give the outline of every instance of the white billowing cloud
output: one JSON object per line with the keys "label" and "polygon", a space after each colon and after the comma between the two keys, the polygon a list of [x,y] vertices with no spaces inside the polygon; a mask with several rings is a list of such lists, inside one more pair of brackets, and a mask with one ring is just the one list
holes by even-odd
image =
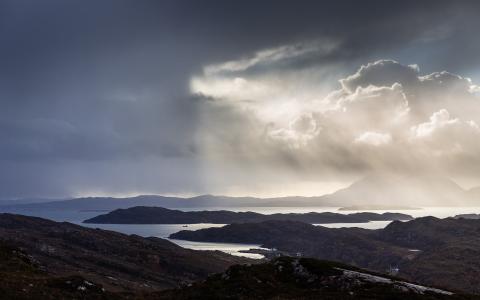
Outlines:
{"label": "white billowing cloud", "polygon": [[430,121],[418,125],[412,128],[416,137],[425,137],[430,136],[436,131],[447,126],[451,126],[459,123],[459,119],[451,119],[448,111],[444,109],[436,112],[430,117]]}
{"label": "white billowing cloud", "polygon": [[447,110],[442,109],[431,116],[429,121],[410,128],[413,135],[411,142],[421,151],[424,151],[425,156],[429,154],[441,158],[448,161],[454,161],[458,159],[462,160],[469,159],[471,163],[475,163],[480,149],[480,128],[475,120],[463,121],[457,118],[452,118]]}
{"label": "white billowing cloud", "polygon": [[404,66],[392,60],[380,60],[360,67],[360,69],[354,74],[340,80],[343,89],[350,93],[359,87],[365,87],[370,85],[379,86],[390,86],[395,83],[398,83],[404,85],[410,85],[414,84],[419,80],[418,77],[419,69],[418,65],[414,65]]}
{"label": "white billowing cloud", "polygon": [[[268,170],[277,174],[285,174],[317,179],[356,174],[360,175],[368,171],[423,172],[447,172],[452,176],[476,176],[480,169],[480,100],[477,87],[470,79],[444,71],[423,75],[419,66],[402,64],[392,60],[380,60],[360,67],[355,73],[339,80],[340,88],[315,96],[319,90],[312,84],[301,86],[295,79],[295,74],[303,74],[304,70],[271,70],[272,74],[254,75],[240,71],[254,68],[258,61],[241,62],[244,67],[232,67],[232,63],[215,68],[215,76],[208,72],[193,79],[206,85],[192,89],[193,92],[212,97],[218,101],[208,101],[205,118],[209,122],[203,128],[211,138],[204,148],[213,165],[239,165],[238,172]],[[219,107],[223,113],[227,112],[230,119],[235,121],[234,125],[218,129]],[[214,86],[223,80],[244,86],[219,93],[221,89]],[[276,59],[264,58],[273,64]],[[329,86],[318,80],[317,85]],[[228,76],[229,69],[235,76]],[[239,101],[248,97],[249,101]],[[219,77],[220,68],[223,77]]]}
{"label": "white billowing cloud", "polygon": [[293,148],[299,148],[308,145],[308,142],[315,138],[319,134],[321,129],[318,125],[315,119],[310,115],[302,115],[291,122],[288,128],[275,129],[268,132],[269,138],[276,140],[280,140],[288,144]]}
{"label": "white billowing cloud", "polygon": [[333,97],[329,97],[329,101],[334,101],[336,109],[335,118],[340,120],[346,125],[351,122],[353,129],[357,129],[374,127],[390,127],[402,121],[408,113],[410,108],[402,87],[399,83],[395,83],[390,86],[380,87],[369,85],[366,87],[357,87],[353,92],[344,94],[337,94]]}
{"label": "white billowing cloud", "polygon": [[375,146],[379,146],[391,143],[392,142],[392,138],[390,134],[386,133],[370,132],[365,132],[356,138],[355,141],[357,143],[362,143],[371,145]]}

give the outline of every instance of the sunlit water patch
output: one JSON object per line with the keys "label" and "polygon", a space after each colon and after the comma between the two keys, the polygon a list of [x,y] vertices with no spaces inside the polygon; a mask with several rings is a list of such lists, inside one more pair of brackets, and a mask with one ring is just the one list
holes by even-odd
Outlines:
{"label": "sunlit water patch", "polygon": [[257,259],[260,259],[264,257],[263,255],[254,253],[246,253],[240,252],[252,249],[264,249],[257,245],[250,244],[228,243],[220,243],[200,242],[196,242],[180,240],[170,239],[169,240],[185,248],[197,250],[217,250],[225,252],[232,255],[241,256]]}
{"label": "sunlit water patch", "polygon": [[338,228],[357,227],[367,229],[381,229],[387,226],[391,221],[370,221],[372,222],[364,223],[340,223],[320,224],[313,224],[317,226],[322,226],[330,228]]}
{"label": "sunlit water patch", "polygon": [[205,228],[220,227],[225,226],[225,224],[212,224],[208,223],[196,224],[127,224],[91,224],[76,222],[76,224],[92,228],[97,228],[120,232],[126,234],[135,234],[144,237],[154,237],[165,238],[182,247],[195,250],[218,250],[232,255],[241,256],[257,259],[263,258],[263,255],[251,253],[246,253],[240,252],[251,249],[260,249],[259,245],[228,243],[195,242],[182,240],[168,239],[170,234],[183,230],[197,230]]}
{"label": "sunlit water patch", "polygon": [[168,238],[170,234],[172,234],[182,230],[197,230],[207,228],[217,227],[221,227],[226,224],[213,224],[209,223],[193,224],[187,224],[189,225],[181,224],[89,224],[87,223],[73,222],[79,225],[92,228],[98,228],[106,230],[110,230],[120,232],[126,234],[134,234],[139,235],[143,237],[151,237]]}

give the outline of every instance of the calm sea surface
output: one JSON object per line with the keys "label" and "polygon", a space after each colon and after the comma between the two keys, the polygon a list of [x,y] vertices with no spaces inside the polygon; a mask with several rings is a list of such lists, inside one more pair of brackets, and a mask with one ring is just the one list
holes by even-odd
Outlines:
{"label": "calm sea surface", "polygon": [[[18,211],[17,213],[26,215],[35,216],[51,219],[57,221],[65,221],[92,228],[98,228],[120,232],[127,234],[134,234],[146,237],[153,236],[167,239],[170,234],[183,230],[195,230],[204,228],[219,227],[224,226],[224,224],[165,224],[143,225],[109,224],[86,224],[80,223],[84,220],[107,212],[99,211]],[[444,218],[467,213],[480,213],[480,207],[427,207],[417,210],[363,210],[361,211],[381,213],[387,212],[396,212],[408,214],[414,217],[433,216],[440,218]],[[338,211],[339,207],[243,207],[239,208],[223,207],[212,207],[207,209],[209,210],[251,211],[265,214],[282,213],[332,212],[346,214],[358,212],[359,211]],[[182,247],[199,250],[219,250],[234,255],[248,256],[254,258],[261,258],[261,255],[255,254],[242,253],[239,251],[255,248],[259,248],[259,245],[254,245],[223,243],[211,243],[193,242],[177,240],[170,240]],[[346,223],[324,224],[314,224],[332,228],[349,227],[357,227],[369,229],[378,229],[383,228],[389,224],[389,221],[375,221],[367,223]],[[184,211],[207,210],[204,208],[177,208]]]}

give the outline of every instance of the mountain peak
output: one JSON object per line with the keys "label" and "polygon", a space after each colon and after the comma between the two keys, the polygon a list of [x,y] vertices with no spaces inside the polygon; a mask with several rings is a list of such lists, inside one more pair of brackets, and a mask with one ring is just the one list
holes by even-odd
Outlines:
{"label": "mountain peak", "polygon": [[337,200],[339,204],[354,205],[384,205],[388,204],[403,205],[424,205],[428,206],[443,205],[460,205],[465,203],[467,199],[465,191],[457,184],[449,178],[435,175],[399,175],[387,173],[371,173],[352,184],[348,187],[329,195],[329,199]]}

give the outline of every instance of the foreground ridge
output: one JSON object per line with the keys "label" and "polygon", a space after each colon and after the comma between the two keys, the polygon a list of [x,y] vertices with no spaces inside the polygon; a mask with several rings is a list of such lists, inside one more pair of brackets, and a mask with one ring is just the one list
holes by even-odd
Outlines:
{"label": "foreground ridge", "polygon": [[390,276],[382,275],[334,262],[305,258],[280,257],[265,264],[237,266],[230,267],[226,272],[209,277],[206,281],[183,288],[166,292],[157,296],[161,299],[312,299],[478,299],[478,297],[465,295],[455,294],[449,291],[424,286],[404,281]]}
{"label": "foreground ridge", "polygon": [[0,242],[19,249],[31,256],[37,263],[40,269],[55,277],[69,276],[73,274],[81,276],[90,282],[95,282],[104,286],[107,290],[120,292],[129,291],[154,291],[177,287],[182,284],[206,278],[208,275],[226,270],[231,265],[253,261],[243,257],[232,256],[219,251],[197,251],[183,248],[169,241],[159,238],[145,238],[135,235],[128,235],[111,231],[88,228],[65,222],[56,222],[40,218],[8,214],[0,214]]}

